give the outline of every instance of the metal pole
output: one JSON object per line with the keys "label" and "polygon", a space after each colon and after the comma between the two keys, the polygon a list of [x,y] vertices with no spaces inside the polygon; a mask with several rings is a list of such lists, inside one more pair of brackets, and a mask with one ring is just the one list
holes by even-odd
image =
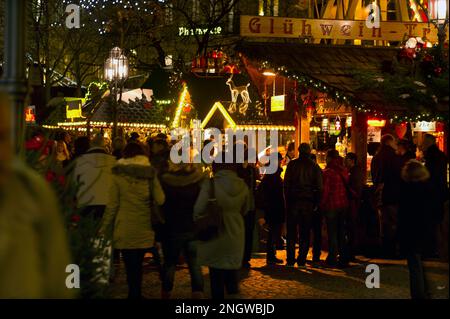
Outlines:
{"label": "metal pole", "polygon": [[11,99],[12,115],[11,121],[12,123],[12,134],[14,150],[16,153],[20,154],[23,148],[25,127],[24,110],[24,103],[27,91],[25,71],[25,47],[26,25],[26,12],[27,0],[7,0],[5,14],[5,33],[4,50],[5,60],[3,77],[0,81],[0,85],[2,89],[9,93]]}
{"label": "metal pole", "polygon": [[118,109],[117,92],[118,88],[117,87],[118,85],[117,80],[115,80],[114,85],[114,90],[113,99],[114,97],[113,106],[113,119],[112,138],[112,142],[117,137],[117,133]]}

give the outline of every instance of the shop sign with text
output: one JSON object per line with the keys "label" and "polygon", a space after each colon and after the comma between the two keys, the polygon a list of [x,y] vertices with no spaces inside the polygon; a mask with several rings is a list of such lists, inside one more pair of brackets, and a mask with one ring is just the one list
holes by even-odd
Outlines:
{"label": "shop sign with text", "polygon": [[436,122],[435,122],[420,121],[413,124],[413,131],[418,132],[435,132],[436,130]]}
{"label": "shop sign with text", "polygon": [[[411,37],[420,37],[425,38],[430,42],[437,42],[437,28],[432,25],[427,23],[407,22],[380,22],[380,28],[368,28],[365,20],[336,20],[314,19],[289,18],[275,17],[251,16],[241,16],[240,21],[240,35],[246,37],[268,37],[291,38],[301,38],[310,37],[314,39],[371,40],[396,41],[404,41]],[[448,38],[448,26],[447,28],[447,40]]]}

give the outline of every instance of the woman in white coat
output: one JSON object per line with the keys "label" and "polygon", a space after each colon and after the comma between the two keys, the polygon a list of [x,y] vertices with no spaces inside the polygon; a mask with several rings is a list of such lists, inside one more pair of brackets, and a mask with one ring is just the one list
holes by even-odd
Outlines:
{"label": "woman in white coat", "polygon": [[[218,204],[222,209],[224,221],[224,228],[218,237],[210,241],[199,243],[198,252],[199,264],[209,267],[209,271],[211,288],[211,295],[213,299],[224,299],[225,288],[228,294],[236,294],[239,292],[238,281],[238,270],[241,268],[244,250],[245,235],[245,231],[243,215],[248,211],[249,201],[249,196],[248,189],[245,183],[236,173],[236,164],[232,163],[221,163],[214,162],[213,165],[215,196]],[[199,196],[194,207],[194,220],[205,213],[209,197],[210,181],[206,180],[202,185]],[[224,153],[219,153],[216,158],[220,157],[225,161]]]}

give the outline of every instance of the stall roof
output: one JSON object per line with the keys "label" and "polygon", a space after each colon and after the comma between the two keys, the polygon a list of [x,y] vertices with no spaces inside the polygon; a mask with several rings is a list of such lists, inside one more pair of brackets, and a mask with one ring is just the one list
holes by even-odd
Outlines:
{"label": "stall roof", "polygon": [[[151,102],[152,90],[146,89],[135,89],[123,93],[121,105],[118,110],[118,122],[121,123],[148,124],[163,124],[166,122],[164,113],[157,110],[157,106],[148,104],[147,107],[145,102]],[[85,104],[82,109],[82,117],[74,118],[73,122],[83,122],[89,117],[92,122],[102,122],[109,123],[113,122],[113,107],[109,102],[108,93],[105,94],[97,105],[90,103]],[[58,105],[49,117],[45,124],[50,125],[56,125],[59,123],[71,122],[67,117],[66,107],[67,103],[63,103]]]}
{"label": "stall roof", "polygon": [[236,47],[237,51],[243,54],[251,60],[262,61],[267,61],[276,66],[283,66],[290,71],[305,75],[311,78],[324,82],[331,86],[348,94],[353,95],[365,103],[369,103],[375,106],[385,106],[380,96],[376,94],[356,92],[358,84],[354,77],[355,71],[377,71],[386,63],[390,63],[399,50],[394,47],[373,47],[334,45],[322,45],[283,43],[255,42],[242,42]]}

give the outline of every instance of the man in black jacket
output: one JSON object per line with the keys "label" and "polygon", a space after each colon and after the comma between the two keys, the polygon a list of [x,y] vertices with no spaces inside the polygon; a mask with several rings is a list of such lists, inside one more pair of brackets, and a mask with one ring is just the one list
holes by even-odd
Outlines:
{"label": "man in black jacket", "polygon": [[349,214],[347,220],[347,230],[350,260],[353,260],[359,248],[359,240],[361,237],[359,233],[359,209],[360,209],[364,183],[364,179],[361,168],[357,163],[357,157],[355,153],[349,152],[345,158],[345,165],[349,173],[349,182],[348,187],[350,192],[349,205]]}
{"label": "man in black jacket", "polygon": [[258,190],[260,197],[258,201],[258,205],[264,212],[264,220],[269,229],[269,231],[266,248],[267,254],[266,258],[267,264],[278,264],[283,263],[283,260],[276,258],[276,246],[277,240],[281,237],[282,227],[285,220],[285,203],[283,193],[283,181],[281,177],[282,168],[281,167],[282,155],[278,152],[278,170],[273,174],[268,174],[264,175]]}
{"label": "man in black jacket", "polygon": [[394,258],[398,257],[397,226],[398,204],[398,200],[401,181],[400,174],[402,162],[401,157],[396,154],[397,147],[395,138],[391,134],[387,134],[381,137],[381,146],[373,158],[371,165],[371,171],[373,183],[374,184],[377,198],[377,206],[381,221],[381,236],[383,252],[386,258]]}
{"label": "man in black jacket", "polygon": [[[286,170],[284,182],[284,192],[287,209],[287,266],[292,267],[296,261],[299,266],[304,266],[305,264],[310,242],[310,234],[312,227],[314,214],[317,213],[317,209],[320,199],[320,194],[322,190],[322,176],[320,168],[317,164],[312,161],[310,156],[311,150],[309,144],[303,142],[299,148],[299,157],[289,162]],[[295,260],[295,246],[297,235],[297,230],[300,230],[300,249],[298,258]]]}
{"label": "man in black jacket", "polygon": [[[438,254],[438,247],[439,225],[442,223],[444,215],[444,204],[448,199],[447,164],[448,164],[448,160],[445,154],[440,150],[436,144],[436,138],[430,134],[425,134],[421,148],[424,154],[425,164],[426,167],[430,173],[430,181],[436,193],[437,202],[437,210],[432,214],[433,222],[430,237],[433,240],[427,245],[426,254],[431,257],[436,257]],[[444,230],[448,232],[448,229]]]}

